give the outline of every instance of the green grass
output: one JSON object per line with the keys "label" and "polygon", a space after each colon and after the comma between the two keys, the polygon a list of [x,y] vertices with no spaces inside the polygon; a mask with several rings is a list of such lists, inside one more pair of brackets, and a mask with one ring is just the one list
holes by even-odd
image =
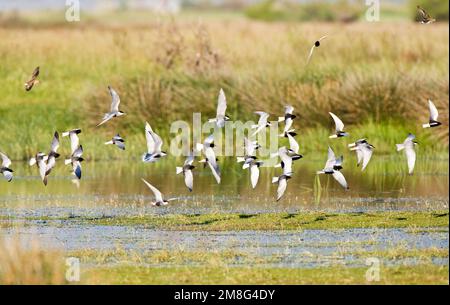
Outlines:
{"label": "green grass", "polygon": [[380,282],[367,282],[365,275],[367,268],[354,268],[336,267],[305,269],[268,268],[240,267],[225,268],[221,266],[213,267],[172,267],[168,268],[152,267],[121,266],[110,268],[93,268],[82,273],[82,283],[95,284],[198,284],[371,284],[448,284],[448,266],[439,266],[425,264],[414,266],[382,267],[380,271]]}
{"label": "green grass", "polygon": [[[448,211],[418,211],[416,212],[384,212],[362,213],[325,213],[311,212],[291,214],[285,213],[251,214],[224,214],[226,213],[195,215],[179,214],[161,215],[125,216],[89,218],[90,217],[45,218],[39,217],[40,220],[47,219],[50,226],[54,220],[58,223],[62,220],[82,225],[105,225],[128,226],[142,226],[149,228],[172,230],[201,231],[257,230],[290,230],[313,229],[340,229],[363,228],[399,228],[444,227],[449,225],[449,216]],[[32,221],[35,218],[27,218]]]}
{"label": "green grass", "polygon": [[[412,23],[342,24],[322,24],[260,23],[232,17],[207,18],[200,24],[183,17],[173,20],[169,18],[155,19],[142,23],[124,14],[120,19],[93,17],[76,24],[45,24],[45,18],[9,24],[0,30],[2,38],[0,53],[4,61],[0,68],[0,116],[0,129],[9,131],[3,134],[0,150],[4,151],[14,160],[26,160],[39,150],[48,151],[53,132],[78,127],[83,129],[80,139],[85,149],[87,159],[128,158],[117,150],[102,144],[118,131],[125,137],[128,155],[139,156],[145,148],[143,128],[146,120],[164,137],[164,149],[169,149],[170,122],[177,120],[192,122],[192,113],[202,111],[202,121],[214,116],[218,91],[223,86],[228,99],[228,112],[233,119],[244,121],[257,119],[253,112],[257,110],[267,110],[274,118],[282,114],[285,103],[293,104],[299,118],[294,125],[307,145],[300,146],[310,153],[325,150],[333,125],[327,111],[334,111],[343,119],[352,139],[367,136],[380,153],[394,153],[394,144],[403,141],[409,131],[417,134],[422,155],[448,154],[448,26],[441,24],[424,27]],[[107,85],[112,85],[121,94],[123,110],[129,114],[98,128],[94,128],[109,107]],[[439,109],[444,126],[431,130],[422,130],[420,125],[428,119],[426,101],[432,98]],[[304,66],[311,42],[325,33],[333,33],[314,58],[309,68]],[[41,66],[40,84],[26,93],[22,85],[36,65]],[[200,62],[196,65],[196,53],[203,54]],[[63,141],[63,149],[67,149],[69,141]],[[261,41],[261,32],[268,38]]]}

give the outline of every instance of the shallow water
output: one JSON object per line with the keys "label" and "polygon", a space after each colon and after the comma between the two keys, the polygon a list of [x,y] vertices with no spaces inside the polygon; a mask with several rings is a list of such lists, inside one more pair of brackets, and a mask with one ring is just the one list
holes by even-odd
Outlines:
{"label": "shallow water", "polygon": [[[4,229],[0,232],[14,235],[18,234],[25,240],[39,237],[40,244],[46,248],[61,249],[68,251],[89,249],[98,250],[114,250],[118,248],[139,253],[158,250],[181,251],[198,251],[202,252],[217,251],[234,251],[238,253],[247,253],[257,258],[267,259],[256,264],[277,267],[306,268],[320,267],[340,264],[348,266],[362,266],[366,261],[351,254],[355,251],[382,251],[398,247],[405,249],[421,249],[434,247],[438,249],[449,249],[448,229],[438,231],[426,230],[419,232],[413,232],[406,229],[355,229],[333,230],[273,231],[237,231],[219,232],[207,231],[203,232],[171,231],[163,231],[138,227],[116,226],[82,226],[76,225],[50,226],[37,222],[32,226]],[[385,265],[406,263],[414,265],[416,258],[391,260],[380,258]],[[444,265],[448,264],[448,258],[433,258],[433,264]],[[236,261],[232,264],[240,265],[240,261]]]}
{"label": "shallow water", "polygon": [[[50,176],[48,186],[44,186],[37,175],[37,168],[28,166],[25,162],[13,162],[15,176],[11,184],[0,180],[0,214],[23,213],[36,216],[42,215],[91,214],[126,215],[146,213],[204,213],[213,211],[232,212],[271,212],[283,211],[292,212],[306,210],[358,211],[375,210],[424,209],[448,209],[449,190],[448,159],[422,160],[418,159],[415,174],[411,176],[405,174],[406,166],[404,158],[398,158],[375,156],[364,173],[360,172],[352,155],[344,164],[343,172],[351,189],[347,191],[343,190],[332,177],[326,175],[316,176],[315,172],[323,167],[322,157],[316,160],[302,159],[294,163],[294,176],[289,182],[285,195],[281,201],[275,203],[276,185],[271,184],[271,177],[281,174],[279,169],[261,167],[260,180],[255,190],[251,189],[248,170],[244,170],[231,158],[223,158],[220,164],[222,172],[222,183],[217,185],[208,168],[198,165],[194,172],[194,190],[191,194],[184,185],[183,175],[175,175],[175,166],[182,164],[183,160],[168,159],[154,164],[143,164],[140,160],[101,162],[83,162],[83,178],[78,188],[71,180],[70,168],[60,163]],[[153,195],[140,179],[145,179],[156,186],[168,197],[178,197],[178,200],[163,208],[155,208],[149,205]],[[316,184],[320,178],[320,187]]]}

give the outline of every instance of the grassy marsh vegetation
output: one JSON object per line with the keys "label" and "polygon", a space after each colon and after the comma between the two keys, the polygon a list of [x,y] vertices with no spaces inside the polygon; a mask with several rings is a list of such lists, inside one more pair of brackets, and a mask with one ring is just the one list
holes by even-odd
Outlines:
{"label": "grassy marsh vegetation", "polygon": [[[290,230],[313,229],[339,229],[362,228],[402,228],[409,227],[413,228],[428,227],[449,227],[449,211],[439,211],[431,212],[423,211],[411,212],[403,211],[401,212],[345,213],[328,213],[310,212],[294,214],[284,213],[250,214],[228,214],[224,213],[210,214],[178,214],[133,216],[99,217],[92,218],[86,217],[46,218],[39,217],[39,220],[45,220],[50,224],[58,225],[62,221],[66,223],[70,222],[87,225],[143,226],[147,228],[170,230],[203,231],[254,230]],[[28,220],[35,220],[31,216]]]}
{"label": "grassy marsh vegetation", "polygon": [[[324,149],[327,144],[327,136],[333,127],[327,112],[333,110],[341,116],[351,134],[349,141],[365,136],[371,140],[379,153],[393,153],[396,143],[403,140],[408,132],[416,133],[423,152],[448,153],[448,24],[438,24],[425,27],[407,22],[391,23],[318,24],[276,23],[266,24],[238,18],[230,22],[227,18],[207,19],[203,22],[181,17],[176,21],[165,18],[158,18],[143,22],[129,22],[119,26],[105,20],[68,25],[45,25],[23,22],[0,29],[1,36],[0,53],[4,60],[0,68],[0,99],[1,129],[10,131],[2,136],[1,148],[14,159],[27,159],[37,151],[48,149],[53,131],[79,127],[83,129],[81,140],[89,159],[122,158],[120,152],[101,144],[117,131],[126,138],[129,154],[140,155],[144,149],[143,122],[147,119],[165,139],[168,147],[170,121],[181,120],[192,122],[192,112],[202,112],[203,121],[214,115],[218,88],[223,87],[227,95],[231,118],[244,121],[257,119],[252,111],[265,109],[275,117],[282,114],[284,103],[293,104],[299,117],[296,126],[301,132],[300,143],[306,153]],[[121,94],[123,110],[129,114],[98,129],[93,128],[109,108],[108,83]],[[420,124],[428,119],[427,98],[432,99],[440,110],[440,120],[445,123],[440,129],[422,131]],[[312,41],[324,34],[330,34],[329,39],[315,55],[311,66],[305,67],[306,58]],[[37,64],[41,67],[40,84],[29,93],[22,89],[23,83]]]}
{"label": "grassy marsh vegetation", "polygon": [[[369,284],[365,278],[366,268],[355,268],[337,267],[306,269],[268,268],[242,267],[223,268],[223,266],[211,267],[171,267],[167,268],[153,267],[121,266],[114,268],[95,268],[85,272],[86,283],[135,284]],[[438,266],[427,264],[413,266],[383,267],[381,271],[380,282],[371,282],[375,284],[439,284],[444,285],[448,284],[448,266]]]}

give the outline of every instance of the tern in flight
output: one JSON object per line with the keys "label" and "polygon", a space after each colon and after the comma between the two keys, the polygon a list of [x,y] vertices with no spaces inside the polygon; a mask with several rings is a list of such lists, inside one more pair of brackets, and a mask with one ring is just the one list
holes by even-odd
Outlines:
{"label": "tern in flight", "polygon": [[328,35],[325,35],[318,39],[311,48],[308,56],[306,65],[308,65],[310,62],[313,55],[315,49],[319,47],[320,47],[321,43],[322,40],[328,37]]}
{"label": "tern in flight", "polygon": [[194,157],[192,153],[191,155],[189,155],[185,161],[183,166],[181,167],[176,167],[176,174],[179,174],[183,173],[184,177],[185,184],[191,193],[193,189],[193,175],[192,170],[196,167],[193,165],[194,159]]}
{"label": "tern in flight", "polygon": [[243,170],[249,167],[251,163],[257,159],[256,154],[256,150],[261,146],[256,142],[258,141],[252,141],[247,138],[244,138],[244,142],[245,156],[243,157],[237,157],[237,162],[240,163],[240,162],[244,162],[243,166]]}
{"label": "tern in flight", "polygon": [[423,128],[425,128],[436,127],[441,125],[441,123],[437,121],[438,117],[438,111],[434,104],[431,100],[428,100],[429,104],[430,117],[429,118],[429,123],[425,124],[423,124]]}
{"label": "tern in flight", "polygon": [[266,128],[271,126],[271,124],[272,123],[268,122],[269,114],[265,112],[261,111],[258,111],[254,113],[260,116],[260,117],[257,124],[256,125],[252,125],[251,129],[256,129],[252,135],[253,136],[257,135],[260,131]]}
{"label": "tern in flight", "polygon": [[323,170],[319,171],[317,171],[317,174],[331,174],[336,181],[345,189],[349,189],[349,188],[346,181],[344,176],[343,175],[340,171],[342,169],[343,157],[337,158],[336,157],[331,147],[328,147],[328,158],[325,165]]}
{"label": "tern in flight", "polygon": [[29,162],[29,165],[32,166],[35,164],[37,165],[39,172],[41,178],[45,186],[46,184],[47,186],[47,177],[46,172],[47,166],[46,162],[48,158],[44,153],[40,152],[39,152],[34,156],[36,157],[31,158]]}
{"label": "tern in flight", "polygon": [[145,133],[147,145],[147,152],[142,155],[142,161],[146,163],[159,161],[158,160],[162,157],[163,157],[167,155],[167,153],[161,150],[163,143],[163,142],[160,136],[155,133],[148,122],[146,122],[145,127]]}
{"label": "tern in flight", "polygon": [[297,117],[293,113],[294,109],[292,106],[288,105],[289,106],[285,106],[285,115],[284,117],[280,117],[278,118],[278,122],[285,122],[285,124],[282,135],[281,133],[280,136],[281,137],[285,137],[288,132],[292,132],[295,130],[291,129],[293,123],[293,119]]}
{"label": "tern in flight", "polygon": [[142,178],[142,180],[150,189],[153,193],[155,197],[155,202],[154,200],[151,204],[155,206],[159,206],[166,205],[171,201],[176,200],[179,198],[174,198],[164,199],[163,196],[159,190],[155,187]]}
{"label": "tern in flight", "polygon": [[365,171],[364,170],[368,164],[372,156],[373,152],[374,146],[369,143],[368,143],[366,139],[360,139],[355,142],[347,145],[352,150],[356,152],[357,156],[357,165],[358,167],[362,163],[362,167],[361,171]]}
{"label": "tern in flight", "polygon": [[63,138],[64,137],[69,136],[71,147],[71,153],[72,155],[79,146],[79,141],[78,134],[82,133],[81,132],[81,129],[72,129],[72,130],[65,132],[64,132],[61,134]]}
{"label": "tern in flight", "polygon": [[11,161],[7,156],[7,155],[2,152],[0,152],[0,156],[2,160],[2,164],[0,168],[0,173],[2,173],[6,180],[10,183],[13,178],[13,171],[10,167],[11,163]]}
{"label": "tern in flight", "polygon": [[280,156],[281,160],[281,166],[283,170],[282,174],[278,177],[273,177],[272,179],[272,183],[278,183],[277,194],[277,199],[275,200],[279,201],[284,194],[287,187],[287,180],[291,179],[293,173],[292,172],[292,158],[288,156],[288,151],[286,147],[281,147],[278,151],[278,155]]}
{"label": "tern in flight", "polygon": [[344,125],[342,121],[333,113],[329,112],[329,113],[333,119],[335,124],[335,129],[336,131],[334,135],[329,136],[330,140],[332,138],[337,138],[347,136],[349,134],[343,131],[344,127]]}
{"label": "tern in flight", "polygon": [[31,76],[30,80],[29,80],[24,84],[25,88],[26,91],[30,91],[33,87],[34,85],[39,83],[39,81],[37,78],[39,74],[40,70],[39,66],[35,68]]}
{"label": "tern in flight", "polygon": [[60,144],[59,139],[59,135],[57,131],[55,131],[54,136],[52,140],[51,147],[50,151],[48,155],[46,170],[46,176],[48,176],[56,164],[56,160],[60,155],[57,151],[59,147]]}
{"label": "tern in flight", "polygon": [[72,166],[73,172],[75,176],[79,179],[81,179],[81,163],[84,159],[82,158],[83,150],[82,145],[80,145],[72,154],[70,158],[65,160],[65,164],[71,164]]}
{"label": "tern in flight", "polygon": [[209,119],[209,122],[215,122],[217,127],[221,128],[225,126],[225,122],[230,120],[230,119],[226,114],[226,110],[227,106],[226,97],[224,92],[223,89],[220,89],[218,100],[216,116],[217,117],[213,119]]}
{"label": "tern in flight", "polygon": [[218,166],[216,157],[213,147],[214,149],[214,135],[212,134],[205,139],[203,144],[199,143],[197,143],[196,148],[198,151],[203,151],[203,153],[205,157],[205,159],[199,161],[199,162],[207,164],[210,168],[218,184],[220,184],[221,180],[220,174],[220,170]]}
{"label": "tern in flight", "polygon": [[112,138],[112,140],[105,142],[105,145],[114,145],[118,147],[119,149],[124,150],[125,150],[125,140],[118,134]]}
{"label": "tern in flight", "polygon": [[97,126],[97,127],[105,123],[115,117],[119,117],[120,116],[125,115],[125,113],[119,110],[120,98],[116,91],[108,85],[108,89],[111,96],[112,101],[111,102],[111,107],[110,112],[106,113],[103,118],[102,122],[100,122]]}
{"label": "tern in flight", "polygon": [[[293,138],[297,135],[295,132],[291,131],[284,135],[288,138],[290,147],[286,152],[289,157],[294,161],[301,159],[303,156],[297,152],[299,152],[299,147],[298,142]],[[270,156],[272,158],[279,156],[279,152],[274,152],[276,153],[271,153]],[[281,163],[274,166],[277,167],[281,167]]]}
{"label": "tern in flight", "polygon": [[419,144],[413,140],[415,140],[415,135],[414,135],[410,133],[403,143],[401,144],[396,144],[397,150],[398,151],[404,150],[407,159],[408,169],[409,174],[411,175],[413,174],[416,158],[415,145]]}

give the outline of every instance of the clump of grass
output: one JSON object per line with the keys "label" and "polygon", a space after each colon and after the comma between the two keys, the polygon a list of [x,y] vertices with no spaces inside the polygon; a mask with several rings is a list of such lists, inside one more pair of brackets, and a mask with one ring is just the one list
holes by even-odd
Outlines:
{"label": "clump of grass", "polygon": [[[359,213],[352,214],[346,213],[329,214],[321,212],[309,212],[292,214],[282,213],[253,214],[252,217],[243,217],[244,214],[236,214],[218,213],[193,215],[189,214],[123,216],[103,218],[95,218],[83,217],[72,219],[64,219],[68,221],[72,221],[80,224],[103,225],[144,226],[148,228],[154,228],[171,230],[214,231],[241,230],[291,230],[314,229],[340,229],[363,228],[407,228],[411,226],[422,227],[444,227],[449,225],[449,216],[447,211],[432,212],[428,211],[391,211],[387,212]],[[52,224],[50,218],[47,223]],[[61,220],[56,218],[52,220]]]}
{"label": "clump of grass", "polygon": [[0,237],[0,284],[61,284],[65,283],[63,257],[61,253],[57,251],[50,251],[46,250],[34,239],[26,241],[17,237]]}
{"label": "clump of grass", "polygon": [[448,266],[438,266],[430,264],[419,264],[421,265],[407,266],[385,267],[381,269],[379,282],[367,282],[365,275],[368,268],[327,267],[307,269],[238,267],[234,268],[224,268],[220,266],[207,266],[195,267],[191,266],[175,267],[153,267],[131,266],[119,266],[111,268],[102,267],[89,270],[83,275],[86,283],[93,284],[210,284],[338,284],[448,284]]}
{"label": "clump of grass", "polygon": [[[301,127],[297,127],[308,141],[308,149],[322,149],[326,146],[327,134],[333,127],[327,111],[335,111],[343,119],[352,137],[364,133],[379,142],[378,147],[388,147],[405,138],[407,132],[415,132],[428,152],[448,151],[448,40],[448,27],[440,24],[424,27],[407,23],[396,25],[380,23],[376,25],[357,23],[351,26],[326,24],[294,24],[282,23],[266,24],[243,20],[229,22],[222,20],[197,23],[181,18],[177,20],[160,19],[143,25],[131,22],[120,26],[99,22],[84,28],[82,23],[69,27],[12,27],[0,29],[1,40],[0,53],[5,60],[0,69],[0,79],[4,89],[0,93],[1,128],[11,131],[3,135],[2,149],[13,159],[27,159],[39,150],[48,151],[52,132],[78,127],[84,130],[80,141],[86,149],[86,157],[97,159],[116,158],[125,155],[99,145],[119,130],[128,139],[130,155],[141,154],[145,146],[142,128],[146,120],[168,141],[170,122],[177,120],[192,121],[192,112],[202,112],[203,121],[215,115],[218,90],[223,87],[228,99],[228,112],[233,120],[255,120],[254,110],[265,110],[275,117],[283,113],[283,106],[288,103],[295,106]],[[106,85],[112,85],[121,95],[121,107],[128,115],[99,128],[93,129],[111,104]],[[444,127],[424,131],[419,127],[428,119],[427,98],[436,102]],[[311,42],[329,31],[335,33],[315,55],[310,65],[304,66]],[[26,93],[21,86],[37,64],[41,66],[40,85]],[[33,45],[33,56],[29,56],[29,45]],[[83,45],[96,45],[87,50]],[[260,39],[262,32],[267,39]]]}

